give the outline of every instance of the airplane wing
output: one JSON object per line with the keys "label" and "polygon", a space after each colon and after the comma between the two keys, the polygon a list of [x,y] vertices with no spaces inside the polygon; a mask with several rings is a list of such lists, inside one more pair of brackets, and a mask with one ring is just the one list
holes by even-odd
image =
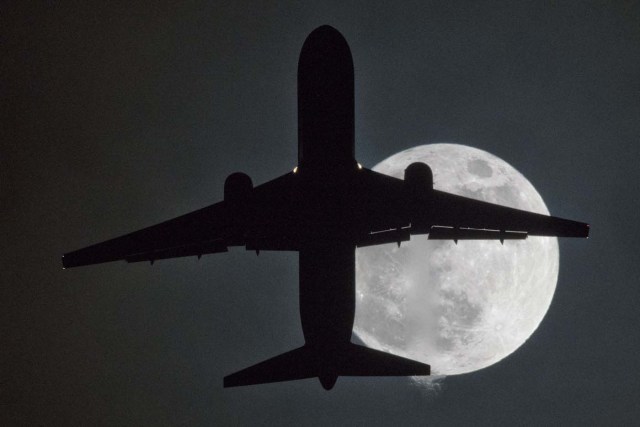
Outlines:
{"label": "airplane wing", "polygon": [[386,227],[380,227],[381,218],[377,218],[378,222],[370,232],[359,239],[358,246],[405,241],[410,239],[410,235],[429,234],[429,239],[448,239],[452,240],[479,239],[493,239],[497,240],[522,239],[531,236],[588,237],[589,224],[530,212],[481,201],[437,190],[426,189],[421,193],[407,192],[403,180],[385,175],[369,170],[364,170],[362,188],[370,187],[372,191],[363,191],[371,195],[362,203],[368,211],[374,205],[386,210],[384,221]]}
{"label": "airplane wing", "polygon": [[254,188],[246,199],[234,203],[223,201],[162,223],[122,236],[65,254],[62,258],[63,267],[66,268],[122,260],[129,262],[151,261],[186,256],[195,256],[228,251],[228,246],[247,245],[248,249],[263,249],[295,250],[281,231],[287,220],[286,212],[291,203],[293,180],[289,173]]}
{"label": "airplane wing", "polygon": [[579,237],[586,238],[589,233],[589,225],[585,223],[521,210],[476,200],[452,194],[437,190],[433,190],[432,194],[428,197],[428,208],[418,207],[415,212],[416,216],[415,222],[418,227],[431,225],[431,234],[435,231],[433,226],[448,227],[455,229],[465,228],[470,230],[487,231],[494,231],[515,234],[514,238],[519,238],[522,233],[533,236]]}

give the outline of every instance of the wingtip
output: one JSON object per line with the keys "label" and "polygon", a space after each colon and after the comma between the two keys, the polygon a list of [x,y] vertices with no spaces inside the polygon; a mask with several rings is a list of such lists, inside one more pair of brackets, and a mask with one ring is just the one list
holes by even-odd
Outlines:
{"label": "wingtip", "polygon": [[76,266],[79,264],[75,263],[74,262],[74,257],[69,257],[68,255],[70,254],[66,254],[61,257],[62,267],[65,270]]}

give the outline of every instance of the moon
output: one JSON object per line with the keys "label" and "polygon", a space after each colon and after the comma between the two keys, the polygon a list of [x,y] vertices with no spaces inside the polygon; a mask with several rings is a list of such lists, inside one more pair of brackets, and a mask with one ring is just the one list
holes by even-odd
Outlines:
{"label": "moon", "polygon": [[[431,364],[432,375],[451,375],[472,372],[494,364],[512,353],[528,339],[540,324],[550,305],[557,281],[559,265],[559,254],[557,238],[532,236],[524,240],[500,241],[444,241],[428,240],[426,236],[413,236],[398,249],[396,243],[357,249],[356,258],[356,313],[354,332],[367,346]],[[414,162],[424,162],[432,168],[434,176],[434,188],[471,198],[543,214],[549,214],[541,196],[526,178],[506,162],[488,152],[462,145],[441,143],[414,147],[391,156],[374,167],[375,171],[402,179],[405,167]]]}

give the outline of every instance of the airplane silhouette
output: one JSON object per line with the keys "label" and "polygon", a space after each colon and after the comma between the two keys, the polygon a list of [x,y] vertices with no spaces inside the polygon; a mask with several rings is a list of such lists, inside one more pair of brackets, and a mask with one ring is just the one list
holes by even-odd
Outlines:
{"label": "airplane silhouette", "polygon": [[497,240],[524,239],[529,236],[588,237],[589,229],[587,224],[486,203],[433,189],[432,170],[425,163],[413,163],[406,168],[403,181],[362,167],[355,159],[354,134],[354,71],[350,49],[342,35],[329,25],[314,30],[304,42],[298,64],[298,165],[290,172],[255,188],[249,176],[243,173],[233,173],[225,180],[223,201],[151,227],[65,254],[61,260],[65,268],[120,260],[138,262],[225,252],[229,246],[245,246],[248,251],[297,251],[299,255],[299,305],[305,345],[225,377],[224,386],[229,387],[317,377],[325,389],[331,389],[339,376],[402,376],[431,374],[429,365],[351,343],[355,311],[355,247],[408,241],[411,235],[429,234],[429,239],[493,239]]}

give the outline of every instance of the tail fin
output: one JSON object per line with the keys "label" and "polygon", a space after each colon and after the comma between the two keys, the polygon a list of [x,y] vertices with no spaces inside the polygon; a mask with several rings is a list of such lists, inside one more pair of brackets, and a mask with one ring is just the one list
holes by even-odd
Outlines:
{"label": "tail fin", "polygon": [[430,366],[426,364],[391,354],[350,343],[340,354],[322,355],[311,347],[304,346],[280,355],[230,375],[224,378],[224,387],[231,387],[293,380],[318,377],[326,390],[332,388],[338,376],[399,376],[430,375]]}

